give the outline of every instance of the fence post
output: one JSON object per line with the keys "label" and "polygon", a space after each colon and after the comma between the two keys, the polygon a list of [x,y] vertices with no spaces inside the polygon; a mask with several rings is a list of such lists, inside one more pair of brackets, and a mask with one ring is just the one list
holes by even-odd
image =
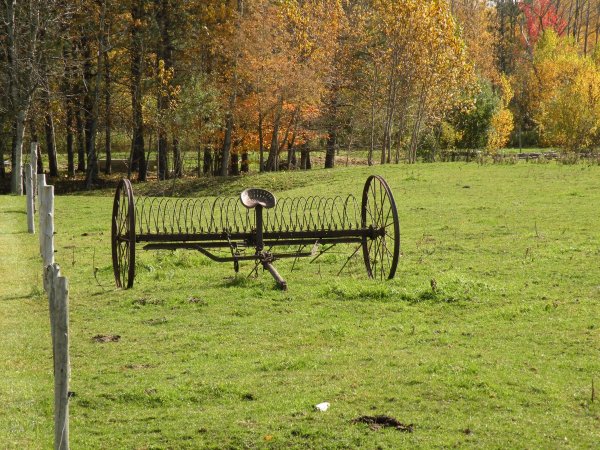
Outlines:
{"label": "fence post", "polygon": [[34,186],[32,176],[32,165],[27,163],[25,172],[26,188],[26,198],[27,220],[28,232],[32,234],[36,233],[35,232],[34,217]]}
{"label": "fence post", "polygon": [[[51,186],[44,186],[43,190],[40,192],[41,202],[43,206],[44,217],[42,244],[42,253],[43,267],[44,269],[54,263],[54,186],[50,185]],[[46,283],[45,289],[48,291],[49,287]]]}
{"label": "fence post", "polygon": [[44,188],[46,185],[45,178],[45,174],[41,174],[37,177],[38,187],[37,191],[38,193],[38,200],[39,222],[39,238],[40,254],[43,258],[43,246],[44,226],[46,215],[44,206],[43,197]]}
{"label": "fence post", "polygon": [[30,148],[30,162],[32,170],[32,175],[31,180],[32,178],[33,192],[32,190],[34,201],[34,213],[35,211],[35,199],[38,195],[37,174],[37,154],[38,142],[32,142]]}
{"label": "fence post", "polygon": [[69,390],[70,368],[69,345],[69,287],[67,278],[60,276],[60,268],[58,264],[53,264],[46,267],[45,278],[48,288],[49,305],[54,367],[54,425],[55,429],[54,438],[54,450],[69,450]]}

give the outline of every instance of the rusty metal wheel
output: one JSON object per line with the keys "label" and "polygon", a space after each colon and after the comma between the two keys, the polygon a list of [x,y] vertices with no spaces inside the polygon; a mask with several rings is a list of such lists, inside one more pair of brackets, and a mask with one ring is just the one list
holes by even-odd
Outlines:
{"label": "rusty metal wheel", "polygon": [[135,218],[133,190],[129,179],[122,179],[118,184],[113,203],[112,230],[111,236],[113,267],[116,284],[118,288],[130,288],[133,286],[135,274]]}
{"label": "rusty metal wheel", "polygon": [[362,243],[363,255],[367,273],[370,278],[385,279],[393,279],[396,271],[400,252],[400,227],[396,205],[391,191],[386,181],[381,176],[373,175],[368,178],[365,184],[363,192],[361,214],[361,221],[362,227],[371,229],[371,237],[364,237]]}

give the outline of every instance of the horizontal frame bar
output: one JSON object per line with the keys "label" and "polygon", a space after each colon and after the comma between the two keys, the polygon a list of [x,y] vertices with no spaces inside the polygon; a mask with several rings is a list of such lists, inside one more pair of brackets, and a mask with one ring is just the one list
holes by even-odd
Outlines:
{"label": "horizontal frame bar", "polygon": [[[374,238],[380,235],[384,230],[377,230],[371,228],[366,228],[351,230],[328,230],[306,231],[265,231],[262,236],[265,241],[269,240],[274,241],[303,239],[322,240],[329,238]],[[224,241],[227,243],[230,241],[244,241],[250,245],[254,244],[256,236],[255,231],[250,233],[195,233],[189,234],[185,233],[147,234],[136,234],[136,242],[176,242],[174,241],[187,242]]]}

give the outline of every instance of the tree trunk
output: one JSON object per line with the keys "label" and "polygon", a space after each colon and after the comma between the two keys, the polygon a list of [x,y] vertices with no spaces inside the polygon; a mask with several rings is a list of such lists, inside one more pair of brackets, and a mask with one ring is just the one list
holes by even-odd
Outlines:
{"label": "tree trunk", "polygon": [[[157,67],[163,66],[163,70],[157,72],[169,75],[173,68],[173,54],[174,48],[171,35],[172,24],[171,17],[171,8],[174,6],[169,4],[169,0],[155,0],[156,21],[160,32],[160,39],[158,40],[157,57]],[[171,79],[166,80],[158,80],[160,87],[157,96],[157,107],[159,120],[158,141],[158,178],[162,180],[169,178],[168,159],[168,137],[166,128],[164,124],[170,101],[170,96],[169,89],[171,85]],[[177,177],[181,171],[177,168],[178,160],[175,155],[173,162],[174,175]],[[174,154],[179,150],[173,149]],[[175,137],[172,142],[175,143]]]}
{"label": "tree trunk", "polygon": [[[78,161],[77,167],[77,171],[81,172],[85,172],[86,168],[85,159],[85,151],[84,128],[82,114],[83,114],[83,110],[79,104],[75,111],[76,124],[77,156]],[[80,99],[79,95],[77,99]]]}
{"label": "tree trunk", "polygon": [[278,101],[278,104],[274,119],[273,131],[272,135],[271,144],[268,157],[266,164],[266,171],[278,171],[278,153],[279,149],[278,140],[279,130],[282,112],[283,104],[283,98],[280,94]]}
{"label": "tree trunk", "polygon": [[420,128],[425,114],[424,109],[426,100],[427,92],[425,86],[423,86],[420,95],[417,113],[417,117],[415,121],[411,135],[411,139],[409,147],[409,163],[414,164],[417,160],[417,152],[418,142],[420,134]]}
{"label": "tree trunk", "polygon": [[312,165],[311,166],[309,147],[308,149],[308,144],[307,142],[302,145],[301,150],[301,163],[300,165],[302,170],[307,170],[311,169]]}
{"label": "tree trunk", "polygon": [[131,83],[133,133],[131,153],[131,171],[138,171],[138,178],[141,182],[146,180],[146,165],[144,149],[144,136],[142,106],[142,89],[143,59],[142,50],[143,52],[142,22],[144,18],[144,0],[134,0],[131,9],[131,14],[133,21],[131,27],[131,33],[132,37],[131,44]]}
{"label": "tree trunk", "polygon": [[587,56],[588,48],[589,29],[590,15],[590,6],[591,0],[587,0],[587,8],[585,24],[584,41],[584,56]]}
{"label": "tree trunk", "polygon": [[396,87],[397,81],[396,79],[397,53],[395,49],[393,56],[392,63],[388,80],[388,95],[386,109],[386,116],[384,126],[384,130],[383,143],[381,157],[381,164],[385,164],[388,159],[388,150],[391,139],[391,129],[395,105]]}
{"label": "tree trunk", "polygon": [[13,132],[13,139],[11,151],[12,168],[11,179],[11,193],[18,195],[23,195],[22,153],[25,125],[29,104],[31,99],[29,95],[22,92],[23,84],[27,90],[29,86],[21,76],[31,74],[21,74],[17,40],[18,36],[16,18],[17,0],[9,0],[5,1],[6,13],[3,23],[6,30],[6,37],[7,59],[9,70],[9,93],[14,113]]}
{"label": "tree trunk", "polygon": [[5,142],[6,142],[1,130],[0,131],[0,179],[5,179],[6,174],[4,160]]}
{"label": "tree trunk", "polygon": [[249,156],[248,151],[244,150],[241,155],[241,172],[244,173],[248,173],[249,171]]}
{"label": "tree trunk", "polygon": [[376,76],[377,70],[375,66],[375,72],[372,90],[370,122],[370,145],[368,155],[368,165],[371,166],[373,165],[373,160],[375,145],[375,124],[376,102],[376,89],[378,77]]}
{"label": "tree trunk", "polygon": [[22,154],[25,126],[26,114],[24,110],[17,111],[15,122],[12,149],[13,147],[13,160],[11,182],[11,193],[18,195],[23,195],[22,161]]}
{"label": "tree trunk", "polygon": [[158,136],[158,153],[157,157],[158,163],[158,176],[159,180],[164,180],[169,178],[168,159],[168,147],[167,136],[166,132],[162,127],[162,125],[159,125]]}
{"label": "tree trunk", "polygon": [[206,174],[211,173],[212,169],[212,164],[213,160],[211,148],[207,145],[204,149],[203,168],[203,173]]}
{"label": "tree trunk", "polygon": [[[73,133],[74,127],[74,122],[73,87],[73,73],[74,71],[73,66],[74,62],[73,53],[69,42],[63,42],[62,53],[64,71],[62,83],[62,91],[64,99],[65,117],[66,121],[65,126],[66,141],[67,161],[67,172],[69,177],[74,176],[74,137]],[[66,32],[66,27],[63,27],[63,32]]]}
{"label": "tree trunk", "polygon": [[54,133],[54,121],[52,118],[52,114],[50,111],[50,100],[48,97],[48,92],[44,92],[44,108],[46,109],[46,113],[44,117],[44,133],[46,140],[46,151],[48,154],[48,163],[49,175],[52,177],[58,177],[58,160],[56,154],[56,139]]}
{"label": "tree trunk", "polygon": [[334,168],[335,160],[335,152],[337,141],[337,132],[335,126],[331,126],[327,138],[326,149],[325,168]]}
{"label": "tree trunk", "polygon": [[43,162],[42,157],[40,146],[38,144],[37,149],[37,174],[44,174]]}
{"label": "tree trunk", "polygon": [[173,154],[174,174],[175,178],[179,178],[183,176],[183,161],[180,147],[178,138],[173,138]]}
{"label": "tree trunk", "polygon": [[68,174],[70,177],[74,176],[74,163],[73,134],[73,124],[74,126],[73,107],[72,103],[68,98],[65,105],[66,113],[66,145],[68,165]]}
{"label": "tree trunk", "polygon": [[[43,162],[41,150],[41,146],[37,144],[36,157],[37,164],[36,171],[37,174],[43,174],[44,172]],[[30,119],[29,122],[29,130],[30,134],[31,142],[39,142],[39,141],[35,125],[35,121]]]}
{"label": "tree trunk", "polygon": [[104,63],[104,86],[105,90],[104,94],[105,124],[105,159],[106,157],[105,166],[105,172],[107,175],[112,173],[112,159],[111,136],[112,121],[111,112],[111,80],[110,63],[108,51],[104,51],[103,55]]}
{"label": "tree trunk", "polygon": [[239,155],[236,148],[233,149],[231,156],[231,164],[229,170],[229,175],[237,176],[240,174],[239,163]]}
{"label": "tree trunk", "polygon": [[[58,167],[56,145],[54,121],[52,116],[52,112],[50,100],[50,91],[51,87],[50,78],[50,73],[46,54],[44,53],[41,58],[40,67],[43,80],[43,85],[41,91],[41,103],[44,110],[44,128],[46,148],[48,159],[49,175],[52,177],[58,177]],[[44,36],[46,29],[41,29],[41,35]]]}
{"label": "tree trunk", "polygon": [[[225,133],[221,155],[220,170],[219,176],[225,176],[228,174],[228,170],[230,162],[231,145],[232,141],[233,121],[233,114],[231,111],[227,113],[226,120],[226,126]],[[230,101],[230,107],[232,102],[234,101]]]}
{"label": "tree trunk", "polygon": [[263,124],[263,118],[262,111],[259,111],[258,135],[259,139],[259,172],[263,172],[264,170],[264,147]]}
{"label": "tree trunk", "polygon": [[335,162],[337,139],[337,126],[338,122],[337,113],[338,111],[337,86],[334,86],[331,98],[331,102],[328,109],[329,110],[328,131],[326,146],[325,168],[334,168]]}
{"label": "tree trunk", "polygon": [[101,76],[100,59],[100,55],[101,49],[98,49],[95,83],[92,71],[92,57],[89,37],[84,36],[83,41],[83,55],[84,59],[83,68],[83,75],[86,88],[84,96],[84,117],[85,149],[87,157],[86,185],[87,189],[91,188],[93,182],[97,180],[98,176],[98,170],[96,146],[96,138],[98,119],[99,85]]}
{"label": "tree trunk", "polygon": [[214,170],[213,174],[216,176],[220,176],[221,174],[222,153],[222,149],[215,148],[214,150],[213,159],[213,164]]}
{"label": "tree trunk", "polygon": [[294,126],[291,138],[287,145],[288,146],[287,165],[288,170],[296,165],[295,148],[295,142],[297,134],[298,120],[299,114],[295,119]]}

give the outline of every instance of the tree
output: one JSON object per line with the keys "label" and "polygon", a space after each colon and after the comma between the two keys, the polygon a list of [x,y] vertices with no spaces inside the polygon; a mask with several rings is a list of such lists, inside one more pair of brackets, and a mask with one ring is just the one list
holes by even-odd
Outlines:
{"label": "tree", "polygon": [[138,179],[145,182],[147,171],[144,148],[144,125],[142,109],[142,78],[144,69],[143,40],[143,27],[146,14],[143,0],[132,0],[130,7],[131,20],[130,25],[131,40],[130,45],[130,76],[131,74],[130,86],[132,106],[132,114],[133,132],[131,154],[131,171],[138,171]]}
{"label": "tree", "polygon": [[11,153],[12,161],[11,192],[19,195],[23,194],[22,167],[23,143],[27,116],[35,94],[43,79],[40,59],[43,53],[43,45],[50,40],[50,23],[59,22],[56,2],[51,0],[33,0],[26,2],[17,2],[17,0],[6,0],[1,4],[2,40],[6,63],[3,67],[4,74],[3,79],[7,83],[3,91],[7,93],[9,114],[12,125],[12,146]]}

